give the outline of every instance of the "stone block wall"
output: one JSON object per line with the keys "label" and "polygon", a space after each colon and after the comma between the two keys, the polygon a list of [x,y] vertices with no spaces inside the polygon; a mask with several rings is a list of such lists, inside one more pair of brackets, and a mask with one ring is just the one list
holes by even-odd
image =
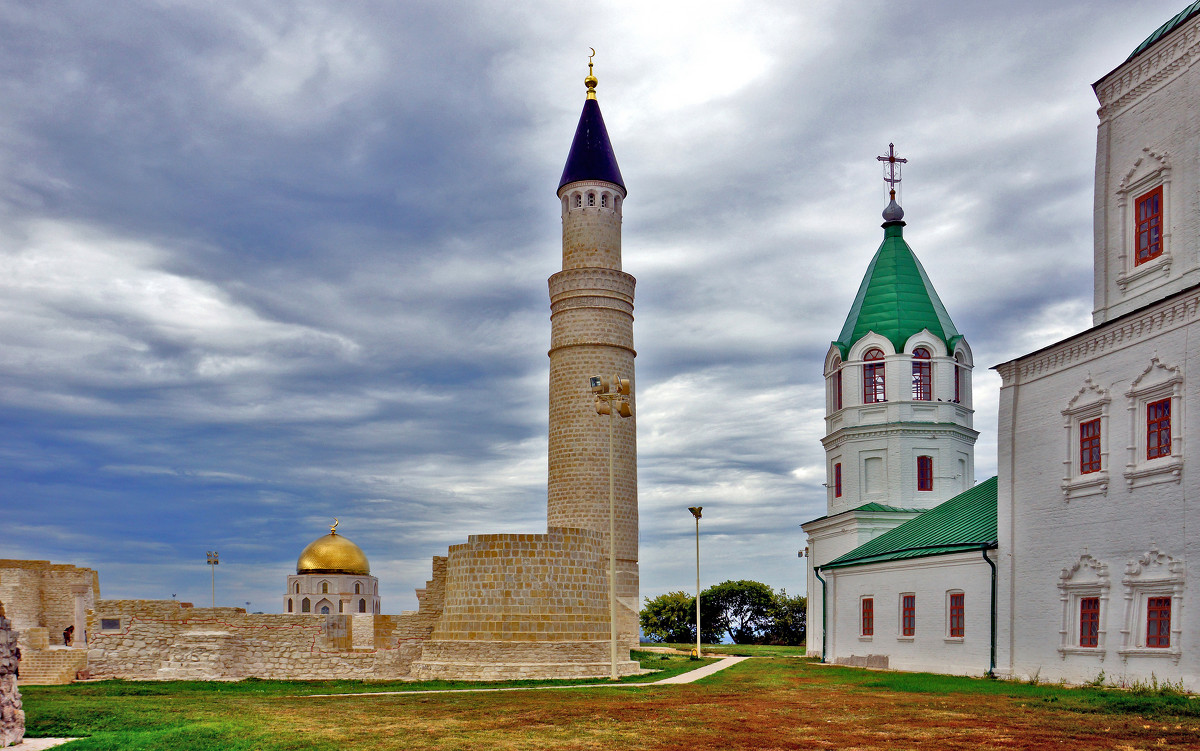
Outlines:
{"label": "stone block wall", "polygon": [[[89,614],[88,625],[92,636],[88,653],[88,668],[93,678],[119,678],[149,680],[238,680],[250,677],[269,679],[349,679],[380,680],[406,677],[418,648],[399,639],[399,634],[418,640],[431,614],[419,612],[398,616],[348,615],[248,614],[241,608],[195,608],[173,601],[131,600],[100,600]],[[375,635],[385,633],[387,638],[364,645],[361,640],[364,629]],[[374,622],[377,617],[385,621],[385,629]],[[359,622],[370,618],[370,625]]]}
{"label": "stone block wall", "polygon": [[4,601],[15,629],[22,632],[39,627],[46,627],[50,644],[63,645],[63,631],[74,622],[74,596],[71,591],[71,585],[82,584],[90,587],[85,599],[85,607],[92,607],[100,592],[97,571],[64,564],[54,564],[49,561],[0,559],[0,601]]}
{"label": "stone block wall", "polygon": [[0,600],[0,748],[12,745],[21,744],[24,736],[25,720],[20,694],[17,685],[17,677],[19,654],[17,645],[18,633],[13,630],[11,621],[6,617],[4,603]]}
{"label": "stone block wall", "polygon": [[[446,564],[444,609],[411,672],[419,679],[452,678],[483,680],[604,675],[609,671],[609,627],[606,537],[590,530],[553,528],[546,534],[504,534],[471,536],[466,544],[451,547]],[[619,656],[622,675],[637,671],[625,647]]]}

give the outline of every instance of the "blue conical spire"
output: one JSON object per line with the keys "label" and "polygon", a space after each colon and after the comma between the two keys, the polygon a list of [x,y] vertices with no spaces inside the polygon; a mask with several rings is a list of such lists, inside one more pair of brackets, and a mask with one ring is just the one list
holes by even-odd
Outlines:
{"label": "blue conical spire", "polygon": [[595,95],[597,80],[591,73],[592,63],[589,61],[589,74],[585,81],[588,93],[569,154],[559,184],[559,190],[566,184],[582,180],[600,180],[613,183],[625,189],[623,181]]}

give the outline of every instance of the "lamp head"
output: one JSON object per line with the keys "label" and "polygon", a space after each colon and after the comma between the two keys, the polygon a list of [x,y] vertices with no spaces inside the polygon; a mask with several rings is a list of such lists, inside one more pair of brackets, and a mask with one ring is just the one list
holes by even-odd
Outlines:
{"label": "lamp head", "polygon": [[702,506],[698,506],[696,507],[690,507],[688,509],[697,520],[701,518]]}

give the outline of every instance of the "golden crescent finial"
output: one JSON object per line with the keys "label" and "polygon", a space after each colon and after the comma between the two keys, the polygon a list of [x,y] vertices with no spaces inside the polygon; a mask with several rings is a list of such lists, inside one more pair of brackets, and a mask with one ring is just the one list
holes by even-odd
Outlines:
{"label": "golden crescent finial", "polygon": [[591,51],[588,64],[589,72],[584,82],[587,89],[587,99],[596,99],[595,89],[598,83],[598,81],[593,74],[593,63],[592,59],[596,53],[594,47],[588,47]]}
{"label": "golden crescent finial", "polygon": [[339,520],[335,517],[334,523],[333,524],[330,528],[331,535],[332,534],[336,534],[336,529],[339,523]]}

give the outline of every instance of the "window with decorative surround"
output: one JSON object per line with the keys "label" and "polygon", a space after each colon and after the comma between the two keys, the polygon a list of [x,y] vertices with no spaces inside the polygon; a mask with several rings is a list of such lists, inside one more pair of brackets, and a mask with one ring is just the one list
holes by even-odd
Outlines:
{"label": "window with decorative surround", "polygon": [[1170,241],[1171,167],[1166,154],[1158,154],[1147,148],[1121,181],[1116,195],[1118,211],[1122,222],[1122,251],[1115,281],[1122,293],[1131,287],[1135,289],[1154,278],[1161,278],[1169,273],[1171,265],[1171,252]]}
{"label": "window with decorative surround", "polygon": [[1125,607],[1120,653],[1126,659],[1138,657],[1166,657],[1178,662],[1181,656],[1182,613],[1181,608],[1184,583],[1184,564],[1154,547],[1138,558],[1129,562],[1123,578]]}
{"label": "window with decorative surround", "polygon": [[1080,424],[1079,452],[1080,460],[1079,473],[1084,474],[1101,471],[1100,441],[1101,435],[1100,419],[1096,418]]}
{"label": "window with decorative surround", "polygon": [[1180,482],[1182,471],[1181,433],[1183,401],[1182,396],[1183,378],[1179,367],[1168,367],[1154,357],[1144,372],[1134,381],[1127,392],[1131,437],[1124,477],[1129,488],[1165,482]]}
{"label": "window with decorative surround", "polygon": [[1097,647],[1099,642],[1099,622],[1100,598],[1096,596],[1079,597],[1079,629],[1078,646],[1083,647]]}
{"label": "window with decorative surround", "polygon": [[912,375],[912,399],[920,401],[930,401],[932,397],[931,355],[929,350],[923,347],[919,347],[913,350]]}
{"label": "window with decorative surround", "polygon": [[1134,264],[1139,265],[1160,256],[1162,252],[1162,187],[1159,186],[1135,200],[1135,209]]}
{"label": "window with decorative surround", "polygon": [[915,636],[916,623],[915,606],[915,594],[911,593],[907,593],[900,596],[900,621],[901,629],[900,633],[901,637],[911,637]]}
{"label": "window with decorative surround", "polygon": [[863,369],[863,403],[869,403],[886,402],[886,385],[884,355],[881,349],[874,348],[867,351],[863,357],[864,362]]}
{"label": "window with decorative surround", "polygon": [[1058,585],[1062,610],[1059,652],[1064,655],[1071,654],[1084,654],[1097,655],[1104,659],[1106,634],[1105,626],[1109,601],[1110,579],[1107,565],[1084,553],[1072,566],[1062,569]]}
{"label": "window with decorative surround", "polygon": [[874,628],[873,597],[863,597],[860,601],[861,629],[861,636],[868,637],[873,636]]}
{"label": "window with decorative surround", "polygon": [[1068,500],[1089,495],[1107,493],[1109,480],[1108,435],[1108,413],[1111,400],[1108,391],[1093,383],[1089,375],[1080,390],[1070,401],[1063,412],[1067,441],[1062,488],[1064,498]]}
{"label": "window with decorative surround", "polygon": [[834,494],[835,498],[840,498],[842,495],[842,464],[839,462],[834,464]]}

